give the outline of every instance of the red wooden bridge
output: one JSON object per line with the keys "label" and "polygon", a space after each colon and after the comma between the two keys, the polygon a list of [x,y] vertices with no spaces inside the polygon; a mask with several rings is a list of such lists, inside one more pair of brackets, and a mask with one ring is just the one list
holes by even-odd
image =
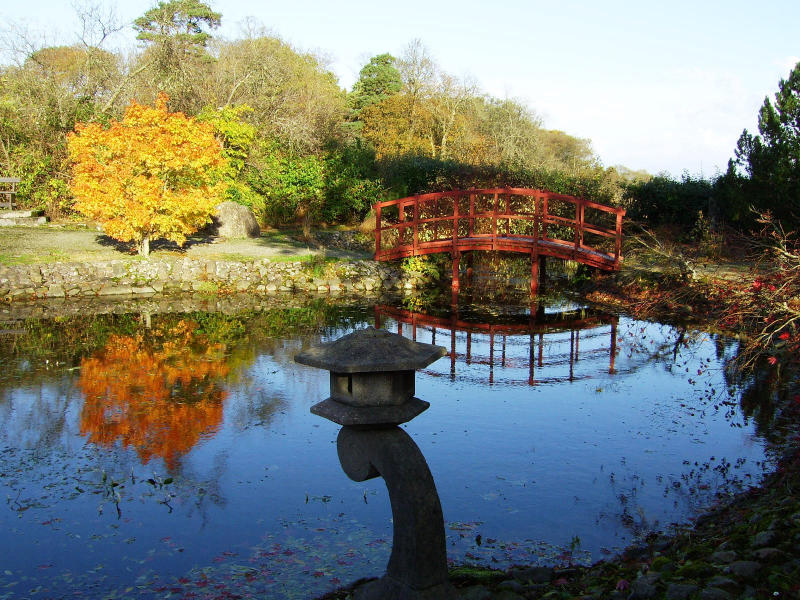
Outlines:
{"label": "red wooden bridge", "polygon": [[459,265],[462,252],[481,250],[524,253],[532,256],[531,293],[537,293],[539,281],[539,266],[546,256],[575,261],[605,270],[618,270],[621,262],[622,220],[626,210],[559,193],[523,188],[495,188],[460,190],[425,194],[376,203],[374,207],[376,215],[376,260],[390,260],[433,253],[450,252],[453,258],[453,290],[459,289]]}

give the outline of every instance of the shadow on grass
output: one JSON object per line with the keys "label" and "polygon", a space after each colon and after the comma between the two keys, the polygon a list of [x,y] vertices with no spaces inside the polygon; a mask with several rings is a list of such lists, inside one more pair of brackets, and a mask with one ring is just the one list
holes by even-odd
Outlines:
{"label": "shadow on grass", "polygon": [[305,238],[301,229],[281,229],[270,231],[262,232],[260,238],[254,240],[257,244],[275,249],[275,255],[283,255],[287,256],[295,254],[300,250],[339,259],[349,259],[362,260],[371,257],[372,253],[368,251],[354,250],[325,246],[324,240],[316,236],[313,230],[309,239]]}
{"label": "shadow on grass", "polygon": [[[285,259],[289,260],[318,254],[339,259],[348,259],[361,260],[371,257],[370,252],[327,247],[317,239],[305,240],[301,230],[288,229],[262,232],[258,238],[232,239],[217,236],[201,230],[189,237],[183,246],[164,239],[151,240],[150,247],[151,253],[158,252],[181,255],[185,255],[194,247],[210,247],[217,244],[215,251],[222,255],[238,256],[243,260],[252,260],[262,257]],[[103,234],[98,234],[94,241],[100,246],[111,249],[123,255],[135,257],[138,253],[138,245],[133,242],[121,242]],[[270,249],[265,254],[262,249]]]}
{"label": "shadow on grass", "polygon": [[[219,238],[195,234],[189,237],[186,242],[182,246],[174,242],[164,239],[160,239],[152,240],[150,244],[150,251],[166,251],[184,254],[187,250],[193,246],[214,244]],[[99,234],[95,237],[95,241],[98,245],[111,248],[123,254],[130,255],[136,255],[138,252],[138,245],[134,242],[126,242],[120,241],[103,234]]]}

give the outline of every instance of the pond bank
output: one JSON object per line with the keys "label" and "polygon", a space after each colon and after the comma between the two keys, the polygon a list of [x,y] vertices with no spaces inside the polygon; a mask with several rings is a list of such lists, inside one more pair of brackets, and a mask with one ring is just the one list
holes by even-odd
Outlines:
{"label": "pond bank", "polygon": [[26,265],[0,265],[0,297],[7,302],[45,298],[76,298],[114,296],[147,296],[186,293],[221,294],[241,292],[266,295],[280,292],[355,293],[370,295],[374,292],[412,290],[425,283],[423,274],[403,271],[397,264],[379,263],[369,260],[338,261],[332,262],[324,259],[305,261],[275,262],[269,259],[242,261],[187,258],[151,258],[146,260],[59,263]]}

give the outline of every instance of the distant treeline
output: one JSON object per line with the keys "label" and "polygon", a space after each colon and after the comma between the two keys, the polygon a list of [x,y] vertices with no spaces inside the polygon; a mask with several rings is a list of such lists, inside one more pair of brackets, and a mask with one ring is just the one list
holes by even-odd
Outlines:
{"label": "distant treeline", "polygon": [[[455,187],[507,185],[544,188],[627,206],[631,215],[653,224],[694,222],[699,211],[716,210],[716,217],[745,223],[749,205],[770,209],[779,199],[787,217],[797,214],[797,144],[787,165],[771,151],[776,142],[772,116],[762,108],[759,137],[744,133],[728,173],[712,181],[687,176],[678,181],[620,167],[605,168],[592,150],[589,141],[545,128],[537,115],[517,100],[492,98],[469,81],[449,75],[431,58],[420,41],[412,41],[398,58],[386,53],[370,58],[350,92],[342,89],[322,58],[299,51],[259,27],[246,26],[239,39],[227,40],[212,36],[223,16],[197,0],[161,1],[132,23],[141,47],[131,55],[107,49],[112,34],[121,27],[96,7],[80,9],[82,29],[73,45],[43,47],[12,27],[15,62],[0,67],[0,174],[21,177],[19,203],[57,217],[72,212],[65,136],[80,122],[108,123],[119,118],[132,99],[151,105],[159,92],[167,92],[170,108],[214,125],[229,162],[226,198],[251,206],[264,224],[281,225],[302,219],[320,222],[356,222],[364,218],[375,200]],[[788,85],[797,94],[797,68]]]}

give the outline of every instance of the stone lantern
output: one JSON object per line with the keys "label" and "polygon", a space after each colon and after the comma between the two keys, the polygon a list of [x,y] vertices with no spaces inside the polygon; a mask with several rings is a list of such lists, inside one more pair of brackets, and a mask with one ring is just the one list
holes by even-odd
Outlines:
{"label": "stone lantern", "polygon": [[425,367],[446,354],[446,349],[435,345],[419,343],[381,329],[369,328],[346,335],[334,341],[308,349],[295,357],[296,362],[330,371],[330,397],[312,407],[311,412],[344,426],[390,426],[408,422],[428,408],[430,404],[415,397],[415,371]]}
{"label": "stone lantern", "polygon": [[297,362],[330,371],[330,397],[312,407],[310,412],[342,425],[337,438],[337,451],[343,471],[352,480],[360,482],[380,476],[386,483],[392,511],[394,529],[392,551],[384,576],[361,585],[355,591],[355,600],[456,600],[458,595],[448,578],[443,514],[432,474],[419,448],[407,433],[396,425],[412,420],[431,405],[415,397],[415,370],[425,367],[446,354],[445,348],[411,341],[399,335],[370,327],[347,335],[337,340],[310,349],[294,357]]}

